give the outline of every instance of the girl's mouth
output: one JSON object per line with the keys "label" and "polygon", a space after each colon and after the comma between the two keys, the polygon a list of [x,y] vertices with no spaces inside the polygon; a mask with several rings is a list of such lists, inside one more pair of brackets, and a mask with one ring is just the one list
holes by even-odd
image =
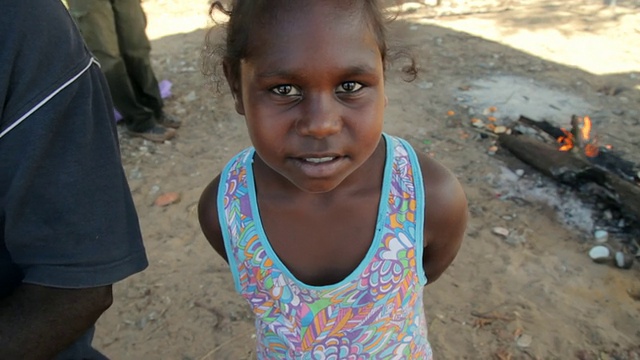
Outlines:
{"label": "girl's mouth", "polygon": [[316,164],[319,164],[328,162],[332,161],[337,158],[334,156],[330,157],[318,157],[304,158],[304,161]]}
{"label": "girl's mouth", "polygon": [[344,164],[346,158],[345,156],[331,155],[304,155],[300,157],[293,158],[299,169],[309,178],[322,178],[334,176]]}

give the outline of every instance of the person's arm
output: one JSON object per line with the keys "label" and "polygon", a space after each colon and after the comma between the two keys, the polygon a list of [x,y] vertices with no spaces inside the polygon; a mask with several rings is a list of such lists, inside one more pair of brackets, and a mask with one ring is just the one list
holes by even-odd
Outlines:
{"label": "person's arm", "polygon": [[0,61],[3,70],[0,74],[0,230],[0,359],[64,359],[91,358],[96,352],[90,345],[93,324],[112,302],[111,284],[146,268],[147,262],[136,212],[121,162],[115,121],[107,84],[98,66],[87,49],[68,12],[59,1],[38,0],[26,5],[21,0],[5,0],[0,18]]}
{"label": "person's arm", "polygon": [[433,159],[423,154],[418,154],[424,179],[426,204],[425,208],[424,240],[423,267],[429,284],[437,280],[455,258],[461,245],[467,225],[468,214],[466,197],[460,183],[450,171]]}
{"label": "person's arm", "polygon": [[79,289],[62,289],[28,284],[24,284],[19,287],[7,298],[0,300],[0,358],[8,360],[50,359],[73,343],[94,324],[97,319],[112,304],[112,290],[110,285],[93,288]]}
{"label": "person's arm", "polygon": [[217,176],[205,189],[200,198],[198,206],[198,215],[201,228],[207,240],[214,249],[224,260],[228,262],[222,232],[218,218],[217,199],[218,188],[220,180],[220,176]]}

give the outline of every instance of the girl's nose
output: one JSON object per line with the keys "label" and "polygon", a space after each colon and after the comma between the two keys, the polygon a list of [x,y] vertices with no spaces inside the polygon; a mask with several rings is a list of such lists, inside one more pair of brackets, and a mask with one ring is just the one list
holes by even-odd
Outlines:
{"label": "girl's nose", "polygon": [[323,138],[340,132],[342,125],[342,121],[340,111],[340,105],[331,93],[331,95],[326,95],[308,96],[300,118],[296,123],[296,130],[299,135],[305,136],[309,136],[317,138]]}

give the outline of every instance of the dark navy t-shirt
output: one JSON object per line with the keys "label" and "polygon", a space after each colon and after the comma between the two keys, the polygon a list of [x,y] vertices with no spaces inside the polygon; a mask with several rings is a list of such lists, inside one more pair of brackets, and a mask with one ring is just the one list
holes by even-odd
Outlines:
{"label": "dark navy t-shirt", "polygon": [[[106,83],[99,67],[85,46],[80,35],[67,11],[59,0],[4,0],[0,17],[0,143],[0,298],[10,296],[13,290],[22,283],[62,288],[85,288],[111,284],[145,268],[147,263],[136,212],[121,163],[111,101]],[[92,330],[57,358],[64,359],[91,359],[102,357],[89,346]]]}

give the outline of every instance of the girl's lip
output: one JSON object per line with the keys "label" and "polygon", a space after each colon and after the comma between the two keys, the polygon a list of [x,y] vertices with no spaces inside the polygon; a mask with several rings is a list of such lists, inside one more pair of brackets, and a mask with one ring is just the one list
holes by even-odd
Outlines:
{"label": "girl's lip", "polygon": [[308,162],[313,163],[319,164],[331,161],[335,159],[337,157],[311,157],[309,158],[305,158],[304,160]]}
{"label": "girl's lip", "polygon": [[338,171],[346,157],[333,154],[329,154],[315,155],[309,155],[293,158],[295,162],[305,175],[312,178],[316,178],[329,177],[333,175]]}
{"label": "girl's lip", "polygon": [[313,159],[332,158],[336,158],[341,157],[341,155],[336,153],[309,153],[307,154],[303,154],[295,156],[294,158],[299,159]]}

